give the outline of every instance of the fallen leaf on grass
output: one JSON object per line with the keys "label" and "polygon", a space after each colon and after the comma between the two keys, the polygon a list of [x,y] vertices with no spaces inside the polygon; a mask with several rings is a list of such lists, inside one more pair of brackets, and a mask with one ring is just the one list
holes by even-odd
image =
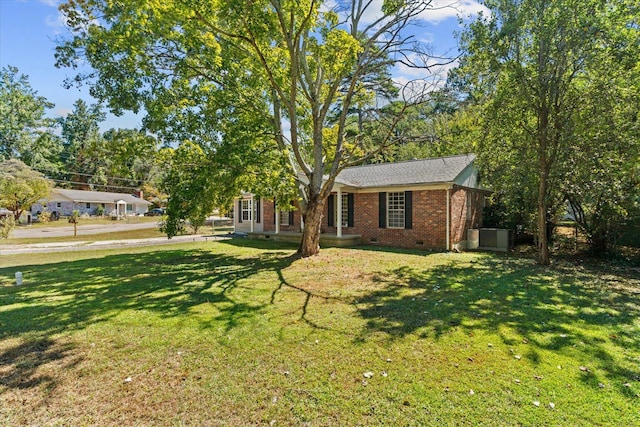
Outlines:
{"label": "fallen leaf on grass", "polygon": [[363,374],[364,377],[368,379],[372,378],[374,374],[373,373],[373,372],[368,371]]}
{"label": "fallen leaf on grass", "polygon": [[470,395],[474,395],[475,394],[473,390],[471,389],[469,393]]}
{"label": "fallen leaf on grass", "polygon": [[550,408],[553,409],[555,408],[555,404],[552,402],[550,402],[549,405]]}
{"label": "fallen leaf on grass", "polygon": [[124,379],[124,382],[130,382],[132,381],[132,377],[128,377]]}
{"label": "fallen leaf on grass", "polygon": [[579,367],[580,371],[587,372],[589,372],[589,369],[588,368],[584,366],[581,366]]}
{"label": "fallen leaf on grass", "polygon": [[541,406],[540,405],[540,402],[538,401],[533,401],[533,404],[537,407]]}

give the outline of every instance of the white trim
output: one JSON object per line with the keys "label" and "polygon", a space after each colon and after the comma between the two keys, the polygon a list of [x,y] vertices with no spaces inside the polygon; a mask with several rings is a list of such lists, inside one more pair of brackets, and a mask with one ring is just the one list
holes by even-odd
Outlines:
{"label": "white trim", "polygon": [[276,209],[275,216],[275,233],[278,234],[280,233],[280,210],[278,209]]}
{"label": "white trim", "polygon": [[447,189],[446,192],[446,250],[449,251],[450,249],[450,224],[451,220],[450,205],[450,189]]}

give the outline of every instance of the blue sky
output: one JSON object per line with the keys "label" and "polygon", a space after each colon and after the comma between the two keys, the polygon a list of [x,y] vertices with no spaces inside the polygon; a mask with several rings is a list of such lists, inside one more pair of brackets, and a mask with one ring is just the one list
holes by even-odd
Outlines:
{"label": "blue sky", "polygon": [[[0,67],[16,66],[22,74],[28,75],[31,87],[56,106],[48,112],[51,117],[63,116],[72,111],[73,103],[80,98],[89,103],[95,103],[88,93],[88,88],[64,89],[62,85],[64,78],[74,76],[72,69],[56,69],[54,56],[56,40],[67,35],[57,10],[60,0],[0,0]],[[447,7],[452,0],[433,0],[434,8],[424,14],[417,38],[431,43],[437,53],[454,52],[456,44],[452,33],[458,29],[457,15],[461,13],[465,16],[475,14],[484,8],[476,2],[469,0],[460,0],[455,2],[455,8]],[[127,128],[140,127],[142,118],[129,113],[122,117],[109,116],[102,126],[103,131],[113,127]],[[408,80],[417,76],[413,71],[400,67],[397,71],[400,80]]]}

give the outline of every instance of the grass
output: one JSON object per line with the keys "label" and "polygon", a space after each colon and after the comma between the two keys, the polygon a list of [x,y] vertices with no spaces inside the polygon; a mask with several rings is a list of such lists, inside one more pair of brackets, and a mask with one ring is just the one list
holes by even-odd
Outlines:
{"label": "grass", "polygon": [[[256,241],[234,240],[151,248],[23,256],[0,260],[0,421],[6,425],[396,425],[640,425],[640,275],[638,270],[559,263],[548,269],[538,268],[531,260],[500,255],[423,253],[404,251],[381,251],[374,248],[326,249],[311,259],[294,259],[291,247]],[[15,271],[24,272],[24,286],[13,286]]]}

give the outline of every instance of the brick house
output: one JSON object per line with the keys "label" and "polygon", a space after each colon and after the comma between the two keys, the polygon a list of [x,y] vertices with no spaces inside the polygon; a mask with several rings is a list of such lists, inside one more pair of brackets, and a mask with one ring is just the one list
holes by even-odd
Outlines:
{"label": "brick house", "polygon": [[[327,201],[326,213],[323,218],[321,244],[340,245],[361,243],[393,247],[436,249],[465,249],[467,230],[481,226],[484,198],[491,193],[479,187],[477,170],[474,165],[475,155],[453,156],[393,163],[377,164],[346,168],[338,175],[331,195]],[[248,233],[250,237],[284,240],[298,238],[303,226],[299,210],[280,212],[271,200],[256,198],[247,192],[235,202],[234,222],[236,231]]]}
{"label": "brick house", "polygon": [[59,216],[70,216],[74,210],[78,210],[80,214],[85,214],[94,215],[99,206],[102,208],[105,215],[117,216],[136,215],[144,214],[151,203],[143,199],[141,192],[135,195],[124,193],[118,193],[80,190],[60,189],[56,188],[51,190],[49,197],[31,206],[31,210],[32,214],[37,214],[45,209],[50,212],[55,213]]}

